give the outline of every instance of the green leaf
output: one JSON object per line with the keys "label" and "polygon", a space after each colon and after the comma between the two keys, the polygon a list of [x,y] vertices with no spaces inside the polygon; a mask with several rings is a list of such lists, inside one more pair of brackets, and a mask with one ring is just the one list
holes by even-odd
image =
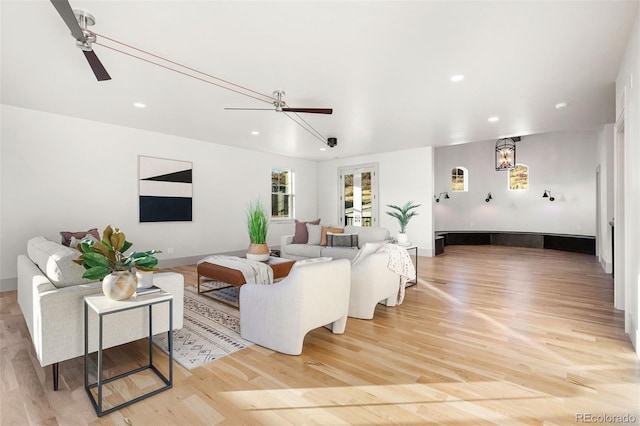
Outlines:
{"label": "green leaf", "polygon": [[90,267],[101,266],[108,268],[109,264],[108,261],[102,254],[91,251],[85,253],[81,256],[84,261],[84,263]]}
{"label": "green leaf", "polygon": [[133,244],[130,242],[125,240],[123,245],[121,249],[119,251],[123,253],[127,251]]}
{"label": "green leaf", "polygon": [[142,258],[135,263],[136,268],[139,268],[145,270],[153,269],[157,266],[158,262],[156,258],[151,256],[147,256],[147,257]]}
{"label": "green leaf", "polygon": [[101,280],[111,272],[109,268],[104,266],[96,266],[90,268],[86,270],[82,277],[86,279],[95,280]]}

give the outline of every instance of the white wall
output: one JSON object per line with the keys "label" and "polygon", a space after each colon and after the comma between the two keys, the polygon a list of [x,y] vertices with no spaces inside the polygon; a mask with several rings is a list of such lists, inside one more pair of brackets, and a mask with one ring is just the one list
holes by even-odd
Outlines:
{"label": "white wall", "polygon": [[[31,237],[41,235],[58,242],[60,230],[78,231],[98,227],[100,231],[108,224],[121,228],[137,249],[159,249],[165,252],[159,256],[162,265],[174,263],[180,259],[223,251],[243,249],[250,245],[244,223],[247,203],[259,197],[270,206],[271,167],[292,168],[296,174],[296,210],[299,217],[308,217],[317,215],[317,163],[205,142],[2,105],[1,154],[1,185],[0,290],[7,290],[15,285],[17,255],[26,252],[26,242]],[[138,154],[193,162],[193,222],[138,223]],[[268,240],[271,245],[278,245],[280,235],[293,233],[294,225],[289,223],[271,225]],[[176,251],[172,254],[166,254],[169,247]]]}
{"label": "white wall", "polygon": [[[436,147],[434,156],[435,170],[435,193],[448,191],[450,198],[434,204],[435,230],[440,231],[464,231],[468,230],[489,231],[538,232],[583,235],[595,235],[595,208],[596,192],[595,181],[597,132],[560,132],[526,136],[516,144],[517,162],[529,166],[529,190],[514,191],[508,190],[508,172],[495,170],[495,140],[454,146]],[[468,192],[451,192],[451,169],[457,166],[468,168],[469,176]],[[545,189],[550,190],[556,201],[552,202],[542,197]],[[490,191],[493,199],[488,203],[484,201]]]}
{"label": "white wall", "polygon": [[434,256],[434,234],[431,204],[433,197],[433,183],[432,179],[433,161],[433,147],[423,148],[333,160],[320,163],[318,167],[318,211],[323,223],[339,223],[338,217],[339,211],[338,199],[339,195],[338,174],[338,167],[351,166],[372,163],[378,163],[379,201],[380,220],[378,226],[388,228],[393,236],[399,232],[399,226],[396,220],[386,214],[388,204],[401,205],[410,200],[422,205],[417,211],[418,215],[412,218],[407,227],[407,233],[412,243],[418,246],[420,255]]}
{"label": "white wall", "polygon": [[[640,14],[639,10],[616,81],[616,118],[624,113],[624,193],[615,195],[624,197],[624,228],[621,227],[618,221],[620,213],[616,211],[616,241],[624,240],[623,250],[619,250],[616,245],[616,291],[618,286],[624,286],[625,331],[629,334],[637,353],[640,357],[639,307],[640,299],[640,237],[640,169],[639,165],[640,153],[640,80]],[[625,265],[623,274],[617,274],[618,266],[621,262]],[[624,232],[625,239],[618,238],[618,232]],[[622,99],[622,94],[626,90],[626,103]],[[618,260],[619,254],[624,256],[623,263]]]}

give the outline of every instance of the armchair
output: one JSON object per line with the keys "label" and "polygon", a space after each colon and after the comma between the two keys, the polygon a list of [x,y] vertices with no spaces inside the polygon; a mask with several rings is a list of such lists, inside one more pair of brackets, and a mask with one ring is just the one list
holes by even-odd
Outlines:
{"label": "armchair", "polygon": [[386,306],[395,306],[397,303],[398,293],[400,289],[400,276],[388,268],[389,257],[389,253],[383,252],[374,252],[361,259],[357,260],[352,267],[351,276],[351,284],[348,316],[363,319],[373,319],[376,306],[380,301],[384,300]]}
{"label": "armchair", "polygon": [[245,284],[240,289],[240,314],[241,336],[245,339],[278,352],[293,355],[302,354],[304,336],[313,329],[324,326],[332,330],[333,334],[343,334],[346,326],[350,285],[350,262],[344,258],[339,260],[313,263],[293,268],[288,276],[279,282],[269,285]]}

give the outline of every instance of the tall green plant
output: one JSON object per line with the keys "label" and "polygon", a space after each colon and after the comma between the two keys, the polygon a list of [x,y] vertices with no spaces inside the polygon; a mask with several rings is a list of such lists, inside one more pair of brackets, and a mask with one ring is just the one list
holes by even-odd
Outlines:
{"label": "tall green plant", "polygon": [[249,236],[251,244],[266,244],[269,222],[265,208],[261,201],[257,199],[256,204],[250,203],[247,209],[247,223]]}
{"label": "tall green plant", "polygon": [[77,247],[82,254],[73,261],[83,266],[86,270],[82,277],[86,279],[101,280],[112,272],[119,271],[129,271],[134,268],[144,271],[153,271],[157,266],[158,261],[154,254],[162,252],[158,250],[153,250],[142,252],[133,252],[128,256],[124,254],[133,244],[126,240],[126,235],[117,228],[113,228],[109,225],[103,231],[102,241],[98,242],[88,239],[82,240]]}
{"label": "tall green plant", "polygon": [[409,201],[402,206],[402,207],[394,205],[386,205],[394,210],[385,212],[391,216],[397,219],[399,223],[400,227],[400,233],[405,233],[406,227],[412,217],[418,214],[418,213],[412,210],[417,208],[421,206],[420,204],[413,204],[413,201]]}

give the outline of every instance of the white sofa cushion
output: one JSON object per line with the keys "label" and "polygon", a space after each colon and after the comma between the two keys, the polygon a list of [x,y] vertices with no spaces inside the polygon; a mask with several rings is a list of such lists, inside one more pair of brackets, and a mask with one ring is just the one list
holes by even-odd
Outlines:
{"label": "white sofa cushion", "polygon": [[386,242],[374,242],[372,243],[367,243],[358,251],[357,255],[351,261],[352,267],[361,262],[367,257],[372,254],[378,251]]}
{"label": "white sofa cushion", "polygon": [[300,244],[291,244],[286,246],[286,254],[291,255],[305,257],[321,257],[321,251],[322,247],[320,245]]}
{"label": "white sofa cushion", "polygon": [[85,271],[82,266],[73,262],[80,254],[77,250],[64,246],[58,243],[47,240],[43,237],[34,237],[27,242],[27,252],[28,256],[39,268],[47,277],[55,287],[60,288],[88,283],[92,281],[81,278]]}
{"label": "white sofa cushion", "polygon": [[361,248],[367,243],[385,241],[389,239],[390,235],[388,228],[374,227],[361,227],[348,225],[344,229],[344,234],[354,233],[358,234],[358,247]]}
{"label": "white sofa cushion", "polygon": [[321,251],[321,255],[326,257],[330,257],[334,259],[346,259],[350,260],[357,256],[358,252],[359,251],[357,247],[322,247]]}
{"label": "white sofa cushion", "polygon": [[332,257],[317,257],[315,258],[310,258],[297,261],[293,265],[291,270],[293,270],[302,266],[314,263],[325,262],[332,261]]}

